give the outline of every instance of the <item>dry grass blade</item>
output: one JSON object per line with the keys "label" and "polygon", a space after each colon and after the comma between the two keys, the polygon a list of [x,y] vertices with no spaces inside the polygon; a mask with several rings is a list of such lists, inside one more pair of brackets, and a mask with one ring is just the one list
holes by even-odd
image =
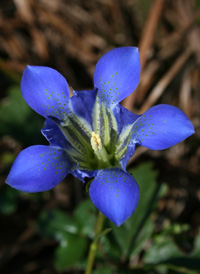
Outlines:
{"label": "dry grass blade", "polygon": [[147,98],[142,106],[139,111],[139,113],[143,113],[144,112],[154,104],[155,104],[157,100],[158,100],[165,90],[166,88],[179,71],[191,55],[191,51],[190,50],[186,50],[175,62],[172,66],[159,82],[157,84],[153,89],[150,94]]}
{"label": "dry grass blade", "polygon": [[[143,68],[145,67],[148,57],[149,51],[151,49],[154,39],[154,35],[158,26],[158,23],[162,13],[165,1],[163,0],[155,0],[152,5],[142,34],[139,45],[140,58],[141,62],[141,73],[143,72]],[[142,91],[139,87],[135,90],[135,92],[130,95],[124,100],[123,105],[126,109],[132,110],[133,105],[136,99],[137,98],[140,102],[143,98],[145,94],[143,89]]]}
{"label": "dry grass blade", "polygon": [[191,67],[188,67],[184,74],[183,80],[181,85],[179,97],[180,102],[180,106],[183,111],[187,114],[187,116],[191,118],[192,116],[192,107],[191,96],[192,88],[191,75],[193,67],[194,66],[189,66]]}
{"label": "dry grass blade", "polygon": [[145,67],[148,57],[149,54],[148,53],[153,44],[155,33],[158,27],[158,23],[163,11],[165,0],[155,0],[154,3],[153,3],[146,22],[142,35],[140,40],[139,47],[141,62],[141,70],[142,72],[144,67]]}

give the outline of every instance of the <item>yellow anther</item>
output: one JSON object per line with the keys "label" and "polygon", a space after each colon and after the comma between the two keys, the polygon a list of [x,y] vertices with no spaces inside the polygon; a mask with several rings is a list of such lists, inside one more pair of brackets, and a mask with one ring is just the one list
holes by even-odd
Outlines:
{"label": "yellow anther", "polygon": [[91,145],[94,151],[97,151],[102,149],[102,142],[99,134],[98,134],[94,132],[92,132],[92,136],[90,142],[91,140]]}

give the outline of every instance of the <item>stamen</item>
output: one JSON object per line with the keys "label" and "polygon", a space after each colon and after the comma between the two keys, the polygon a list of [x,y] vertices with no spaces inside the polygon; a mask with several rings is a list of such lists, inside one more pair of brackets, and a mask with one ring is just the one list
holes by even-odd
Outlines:
{"label": "stamen", "polygon": [[91,141],[90,139],[91,145],[94,151],[97,151],[102,149],[102,143],[100,135],[96,133],[93,131],[92,134]]}

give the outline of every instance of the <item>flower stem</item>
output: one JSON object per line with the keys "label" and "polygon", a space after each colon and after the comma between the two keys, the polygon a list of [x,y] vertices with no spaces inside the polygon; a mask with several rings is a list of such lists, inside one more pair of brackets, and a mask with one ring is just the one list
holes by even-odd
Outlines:
{"label": "flower stem", "polygon": [[95,231],[95,235],[94,239],[91,244],[90,247],[88,256],[87,261],[86,269],[85,274],[91,274],[94,263],[99,241],[101,231],[102,231],[105,218],[105,217],[99,210],[99,214],[97,219]]}

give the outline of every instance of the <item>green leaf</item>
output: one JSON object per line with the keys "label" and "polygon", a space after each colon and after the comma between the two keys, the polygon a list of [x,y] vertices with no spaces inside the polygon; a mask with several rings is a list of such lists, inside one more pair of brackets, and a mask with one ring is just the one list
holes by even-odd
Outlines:
{"label": "green leaf", "polygon": [[161,238],[157,243],[153,242],[155,243],[146,251],[144,258],[144,262],[147,264],[160,264],[165,262],[170,259],[168,258],[178,257],[176,256],[180,257],[181,255],[181,253],[177,246],[174,242],[172,238],[169,236],[168,236]]}
{"label": "green leaf", "polygon": [[74,220],[69,216],[61,211],[57,210],[47,210],[49,211],[44,211],[40,216],[37,222],[37,228],[39,233],[46,237],[54,238],[60,241],[63,239],[65,240],[67,231],[69,233],[70,233],[74,234],[78,232],[78,226],[75,220]]}
{"label": "green leaf", "polygon": [[77,235],[66,233],[66,237],[62,239],[61,244],[56,250],[55,255],[55,261],[54,259],[55,266],[58,271],[62,271],[70,267],[75,266],[84,255],[85,252],[87,247],[87,240]]}
{"label": "green leaf", "polygon": [[15,156],[13,152],[10,152],[6,151],[4,152],[3,152],[0,158],[0,162],[4,165],[7,165],[12,164],[12,163],[14,160],[16,156]]}
{"label": "green leaf", "polygon": [[17,140],[26,145],[35,144],[39,143],[44,140],[41,135],[40,130],[43,125],[43,119],[37,114],[28,106],[23,98],[19,87],[12,87],[8,92],[8,97],[1,101],[0,106],[0,129],[1,135],[9,135],[13,136]]}
{"label": "green leaf", "polygon": [[96,218],[97,211],[91,200],[87,199],[89,200],[85,200],[79,204],[74,213],[74,217],[76,221],[78,224],[78,228],[81,234],[89,237],[92,238],[94,237],[95,226]]}
{"label": "green leaf", "polygon": [[120,250],[119,249],[116,245],[116,244],[111,241],[113,240],[106,236],[103,236],[100,238],[99,245],[102,248],[98,248],[96,258],[97,256],[97,260],[104,262],[105,262],[105,253],[108,260],[109,257],[109,260],[114,262],[118,262],[119,258],[121,254]]}
{"label": "green leaf", "polygon": [[19,193],[18,191],[14,189],[9,187],[10,186],[3,186],[5,187],[1,188],[0,195],[0,212],[6,215],[7,215],[11,214],[15,212],[17,208],[17,199],[19,195]]}
{"label": "green leaf", "polygon": [[65,213],[61,211],[57,210],[49,210],[43,212],[40,216],[37,223],[37,228],[39,233],[46,237],[53,238],[59,241],[59,245],[55,252],[55,261],[54,259],[55,266],[58,271],[61,271],[68,268],[76,265],[80,266],[80,260],[83,256],[87,247],[87,239],[83,238],[79,233],[79,229],[78,224],[76,220]]}
{"label": "green leaf", "polygon": [[200,6],[200,0],[196,0],[196,8],[199,8]]}
{"label": "green leaf", "polygon": [[153,232],[154,228],[154,224],[152,220],[149,218],[144,224],[144,225],[139,232],[135,240],[133,248],[131,252],[130,257],[132,257],[136,255],[140,252],[147,241],[151,236]]}
{"label": "green leaf", "polygon": [[199,270],[200,268],[200,232],[199,235],[196,237],[194,245],[194,249],[191,253],[187,254],[183,253],[178,247],[174,241],[173,238],[168,235],[162,235],[162,234],[154,238],[154,241],[152,245],[147,251],[145,254],[144,259],[144,263],[150,265],[166,265],[172,269],[176,270],[177,271],[181,271],[181,273],[194,273],[192,272],[187,272],[193,270]]}
{"label": "green leaf", "polygon": [[[147,239],[149,237],[150,237],[153,230],[153,224],[150,220],[148,222],[149,216],[154,209],[159,197],[160,186],[156,183],[157,171],[153,170],[151,163],[144,163],[136,168],[132,168],[127,171],[131,173],[136,180],[140,188],[140,199],[137,208],[135,212],[121,227],[117,228],[114,224],[110,223],[111,227],[113,228],[113,232],[116,240],[122,251],[122,256],[130,255],[131,251],[134,249],[134,245],[137,244],[138,251],[142,249],[142,247]],[[148,236],[144,241],[142,237],[137,234],[144,234],[143,229],[147,231],[148,229]],[[137,241],[137,236],[142,240],[141,244]],[[149,222],[146,224],[144,223]]]}
{"label": "green leaf", "polygon": [[102,267],[100,268],[96,269],[98,270],[93,271],[93,274],[111,274],[114,272],[109,268],[111,267]]}

